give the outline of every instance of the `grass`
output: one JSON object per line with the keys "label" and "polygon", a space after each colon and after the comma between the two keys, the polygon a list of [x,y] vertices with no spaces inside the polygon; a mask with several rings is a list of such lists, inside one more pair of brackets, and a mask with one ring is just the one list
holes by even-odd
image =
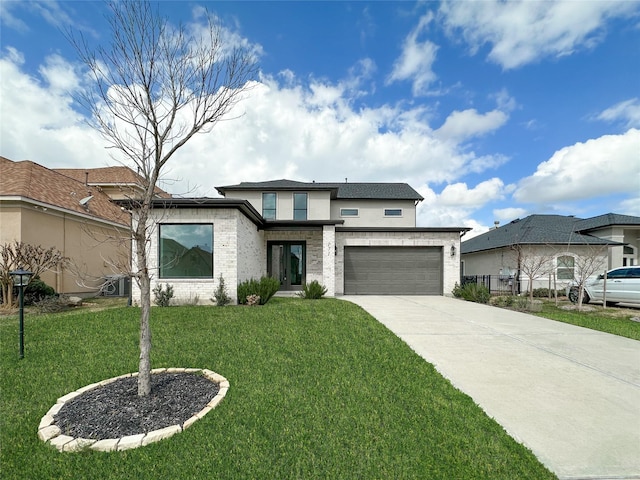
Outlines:
{"label": "grass", "polygon": [[[545,301],[543,304],[543,311],[536,315],[554,320],[633,339],[640,340],[640,322],[632,321],[631,318],[640,316],[640,310],[623,309],[615,307],[609,307],[605,308],[598,305],[585,305],[585,311],[571,310],[566,310],[556,307],[554,302],[549,302]],[[565,306],[570,304],[565,302]]]}
{"label": "grass", "polygon": [[456,389],[392,333],[357,306],[337,299],[310,300],[275,298],[263,307],[177,307],[153,309],[153,367],[169,366],[209,368],[227,377],[232,385],[225,399],[216,409],[186,431],[161,442],[130,451],[107,453],[89,451],[64,455],[37,439],[37,424],[57,398],[90,383],[137,370],[138,309],[118,308],[61,315],[28,315],[25,319],[25,358],[19,361],[17,316],[0,317],[0,469],[3,479],[137,478],[312,479],[555,479],[530,451],[513,440],[467,396]]}

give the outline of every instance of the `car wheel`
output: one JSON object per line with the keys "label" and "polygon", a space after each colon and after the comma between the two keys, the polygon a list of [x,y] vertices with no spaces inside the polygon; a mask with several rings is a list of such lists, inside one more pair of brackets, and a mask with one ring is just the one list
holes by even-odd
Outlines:
{"label": "car wheel", "polygon": [[579,296],[579,289],[576,287],[574,287],[570,289],[568,296],[569,300],[574,304],[578,302]]}
{"label": "car wheel", "polygon": [[[574,287],[570,289],[568,297],[571,302],[575,304],[576,303],[578,303],[579,297],[579,289],[578,287]],[[590,298],[586,291],[584,291],[583,294],[583,304],[589,303],[590,299]]]}

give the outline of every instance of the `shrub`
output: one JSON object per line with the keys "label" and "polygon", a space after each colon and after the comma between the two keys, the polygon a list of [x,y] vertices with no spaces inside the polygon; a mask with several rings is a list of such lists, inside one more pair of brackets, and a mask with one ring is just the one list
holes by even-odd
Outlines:
{"label": "shrub", "polygon": [[25,305],[33,305],[38,302],[48,297],[51,297],[55,295],[55,290],[44,282],[38,277],[34,277],[24,291],[24,301]]}
{"label": "shrub", "polygon": [[[552,298],[555,296],[556,292],[555,290],[546,288],[536,288],[533,292],[533,296],[539,298]],[[560,292],[559,295],[560,296],[564,294],[564,292]]]}
{"label": "shrub", "polygon": [[162,284],[158,284],[153,290],[156,305],[163,307],[168,307],[174,294],[172,285],[166,283],[166,290],[164,290]]}
{"label": "shrub", "polygon": [[56,313],[60,312],[65,311],[71,308],[69,302],[69,298],[64,295],[57,296],[53,295],[42,298],[33,304],[39,313]]}
{"label": "shrub", "polygon": [[212,303],[213,302],[218,306],[224,306],[230,303],[231,299],[228,294],[223,276],[220,274],[218,286],[214,292],[213,298],[211,298]]}
{"label": "shrub", "polygon": [[327,288],[323,285],[322,285],[316,280],[311,281],[313,282],[303,284],[303,290],[296,295],[306,299],[319,299],[323,297],[327,292]]}
{"label": "shrub", "polygon": [[456,284],[453,291],[453,295],[458,298],[462,298],[465,300],[484,304],[488,303],[491,296],[489,289],[485,286],[481,284],[473,283],[468,283],[461,287]]}
{"label": "shrub", "polygon": [[260,280],[251,279],[239,284],[237,288],[237,294],[239,303],[243,304],[247,304],[247,298],[251,295],[255,295],[259,297],[259,304],[262,305],[266,304],[277,291],[280,287],[280,283],[278,279],[266,276],[262,276]]}
{"label": "shrub", "polygon": [[508,308],[513,306],[517,298],[512,295],[505,295],[503,296],[498,296],[490,298],[490,304],[499,307],[503,307]]}

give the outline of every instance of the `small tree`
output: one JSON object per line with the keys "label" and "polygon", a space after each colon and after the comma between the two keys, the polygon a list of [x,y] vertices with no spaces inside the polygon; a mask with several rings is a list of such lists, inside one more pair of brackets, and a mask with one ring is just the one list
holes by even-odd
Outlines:
{"label": "small tree", "polygon": [[233,36],[227,34],[212,15],[205,15],[205,28],[190,29],[182,25],[173,26],[147,1],[118,1],[109,4],[110,43],[93,49],[82,35],[69,32],[69,37],[86,67],[93,83],[78,99],[92,114],[91,123],[108,143],[141,177],[141,196],[130,199],[133,212],[132,232],[135,262],[133,277],[140,287],[140,351],[138,383],[138,396],[147,396],[151,390],[151,332],[150,328],[151,276],[148,247],[154,225],[148,225],[157,183],[171,157],[197,133],[210,131],[242,98],[249,88],[256,71],[254,52],[244,44],[232,44]]}
{"label": "small tree", "polygon": [[68,260],[61,252],[54,247],[46,248],[39,245],[33,245],[17,241],[0,246],[0,284],[3,302],[3,306],[9,306],[13,304],[13,283],[9,272],[21,267],[33,273],[30,280],[38,277],[46,271],[58,268],[64,265]]}
{"label": "small tree", "polygon": [[546,253],[542,250],[543,246],[537,245],[533,246],[518,244],[511,247],[517,258],[517,262],[520,272],[528,277],[529,281],[528,287],[529,299],[531,305],[533,301],[534,285],[534,281],[549,273],[553,268],[553,263],[554,255],[551,253]]}
{"label": "small tree", "polygon": [[606,254],[609,247],[605,245],[587,245],[582,247],[584,251],[581,254],[574,257],[574,280],[578,288],[578,310],[582,310],[582,306],[584,295],[584,287],[587,279],[606,268]]}

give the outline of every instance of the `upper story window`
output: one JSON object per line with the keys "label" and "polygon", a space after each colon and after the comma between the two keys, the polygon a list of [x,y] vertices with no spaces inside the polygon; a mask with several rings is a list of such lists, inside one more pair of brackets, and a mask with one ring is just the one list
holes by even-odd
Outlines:
{"label": "upper story window", "polygon": [[574,278],[575,259],[571,256],[559,256],[557,259],[557,280],[573,280]]}
{"label": "upper story window", "polygon": [[293,193],[294,209],[294,220],[307,220],[307,193]]}
{"label": "upper story window", "polygon": [[213,224],[159,224],[159,278],[213,278]]}
{"label": "upper story window", "polygon": [[340,216],[345,217],[356,217],[360,214],[358,208],[341,208],[340,211]]}
{"label": "upper story window", "polygon": [[262,214],[263,218],[272,220],[276,220],[276,193],[262,193]]}
{"label": "upper story window", "polygon": [[387,217],[401,217],[403,213],[403,212],[401,208],[395,208],[391,209],[384,209],[384,216]]}

